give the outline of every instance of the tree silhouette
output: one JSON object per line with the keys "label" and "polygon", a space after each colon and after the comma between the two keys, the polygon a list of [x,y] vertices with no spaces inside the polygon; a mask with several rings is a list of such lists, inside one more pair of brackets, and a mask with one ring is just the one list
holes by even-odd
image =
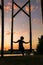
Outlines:
{"label": "tree silhouette", "polygon": [[43,54],[43,36],[42,34],[41,38],[38,38],[39,42],[39,44],[37,46],[37,53],[39,54]]}

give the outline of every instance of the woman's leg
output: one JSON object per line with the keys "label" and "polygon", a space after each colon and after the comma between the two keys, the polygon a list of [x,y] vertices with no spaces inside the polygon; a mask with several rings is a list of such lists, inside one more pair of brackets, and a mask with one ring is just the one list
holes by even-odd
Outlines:
{"label": "woman's leg", "polygon": [[24,56],[24,46],[21,51],[23,56]]}

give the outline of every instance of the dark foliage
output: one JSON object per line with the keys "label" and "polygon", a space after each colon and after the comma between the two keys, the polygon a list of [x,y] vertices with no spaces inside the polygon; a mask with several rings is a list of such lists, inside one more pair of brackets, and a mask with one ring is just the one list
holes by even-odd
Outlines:
{"label": "dark foliage", "polygon": [[37,53],[39,54],[43,54],[43,36],[42,34],[41,38],[38,38],[39,42],[39,44],[37,46]]}

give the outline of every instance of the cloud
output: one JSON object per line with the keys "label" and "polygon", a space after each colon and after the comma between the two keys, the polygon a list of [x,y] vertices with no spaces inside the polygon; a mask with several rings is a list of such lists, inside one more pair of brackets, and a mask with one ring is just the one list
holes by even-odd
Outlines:
{"label": "cloud", "polygon": [[39,8],[38,7],[38,6],[31,5],[31,11],[33,11]]}
{"label": "cloud", "polygon": [[[7,30],[6,35],[10,35],[11,33],[12,32],[8,31]],[[19,33],[13,32],[13,34],[17,34]]]}
{"label": "cloud", "polygon": [[[11,11],[12,9],[12,3],[10,2],[8,2],[7,5],[4,6],[4,10],[7,12]],[[35,10],[39,7],[38,6],[31,5],[31,11]],[[29,7],[27,5],[25,8],[26,12],[29,12]],[[18,8],[14,3],[14,10],[17,10]]]}
{"label": "cloud", "polygon": [[31,10],[32,12],[35,8],[35,6],[31,5]]}
{"label": "cloud", "polygon": [[12,33],[8,31],[7,33],[6,31],[6,35],[10,35]]}
{"label": "cloud", "polygon": [[[12,9],[12,3],[10,2],[8,2],[7,5],[4,6],[4,10],[7,12],[11,11]],[[17,10],[18,8],[14,3],[14,10]]]}
{"label": "cloud", "polygon": [[11,8],[8,6],[4,6],[4,10],[7,12],[11,11]]}
{"label": "cloud", "polygon": [[[28,29],[27,31],[25,30],[23,31],[18,31],[20,32],[17,31],[12,33],[15,35],[19,35],[24,34],[22,35],[27,34],[29,33]],[[11,35],[11,33],[12,32],[8,31],[7,30],[6,35]]]}
{"label": "cloud", "polygon": [[14,10],[17,10],[18,8],[14,3]]}
{"label": "cloud", "polygon": [[37,18],[35,18],[31,21],[34,23],[41,24],[41,20]]}
{"label": "cloud", "polygon": [[4,6],[4,10],[7,12],[11,11],[12,9],[11,10],[12,6],[12,3],[10,2],[8,2],[7,5]]}
{"label": "cloud", "polygon": [[[38,7],[38,6],[31,5],[31,11],[33,11],[39,8]],[[29,7],[27,5],[25,8],[26,12],[29,12]]]}
{"label": "cloud", "polygon": [[29,11],[29,7],[27,5],[25,9],[28,13]]}

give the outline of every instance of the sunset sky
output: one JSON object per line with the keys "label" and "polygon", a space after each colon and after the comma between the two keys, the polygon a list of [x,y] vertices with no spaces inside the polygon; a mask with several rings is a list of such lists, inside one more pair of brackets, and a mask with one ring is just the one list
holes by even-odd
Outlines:
{"label": "sunset sky", "polygon": [[[41,2],[40,1],[42,0],[30,0],[31,2],[31,15],[32,29],[32,48],[36,49],[36,47],[38,43],[38,36],[39,38],[42,34],[43,36],[43,26],[42,22],[41,9]],[[16,40],[20,39],[20,36],[24,36],[24,40],[27,41],[31,40],[29,38],[30,33],[29,35],[29,17],[21,11],[20,11],[16,17],[14,19],[13,26],[14,24],[13,28],[14,32],[13,30],[13,41],[18,41]],[[12,9],[12,0],[4,0],[4,49],[6,50],[10,49],[11,37],[11,20],[12,14],[11,16],[12,11],[11,13]],[[18,5],[20,5],[21,8],[28,0],[14,0]],[[0,11],[0,50],[1,48],[1,9]],[[22,9],[25,11],[29,14],[29,4],[28,4]],[[14,15],[19,9],[15,4],[14,7]],[[17,44],[13,43],[13,47],[14,49],[18,49],[18,42]],[[25,49],[28,49],[30,44],[23,44]],[[0,0],[0,4],[1,4],[1,0]]]}

